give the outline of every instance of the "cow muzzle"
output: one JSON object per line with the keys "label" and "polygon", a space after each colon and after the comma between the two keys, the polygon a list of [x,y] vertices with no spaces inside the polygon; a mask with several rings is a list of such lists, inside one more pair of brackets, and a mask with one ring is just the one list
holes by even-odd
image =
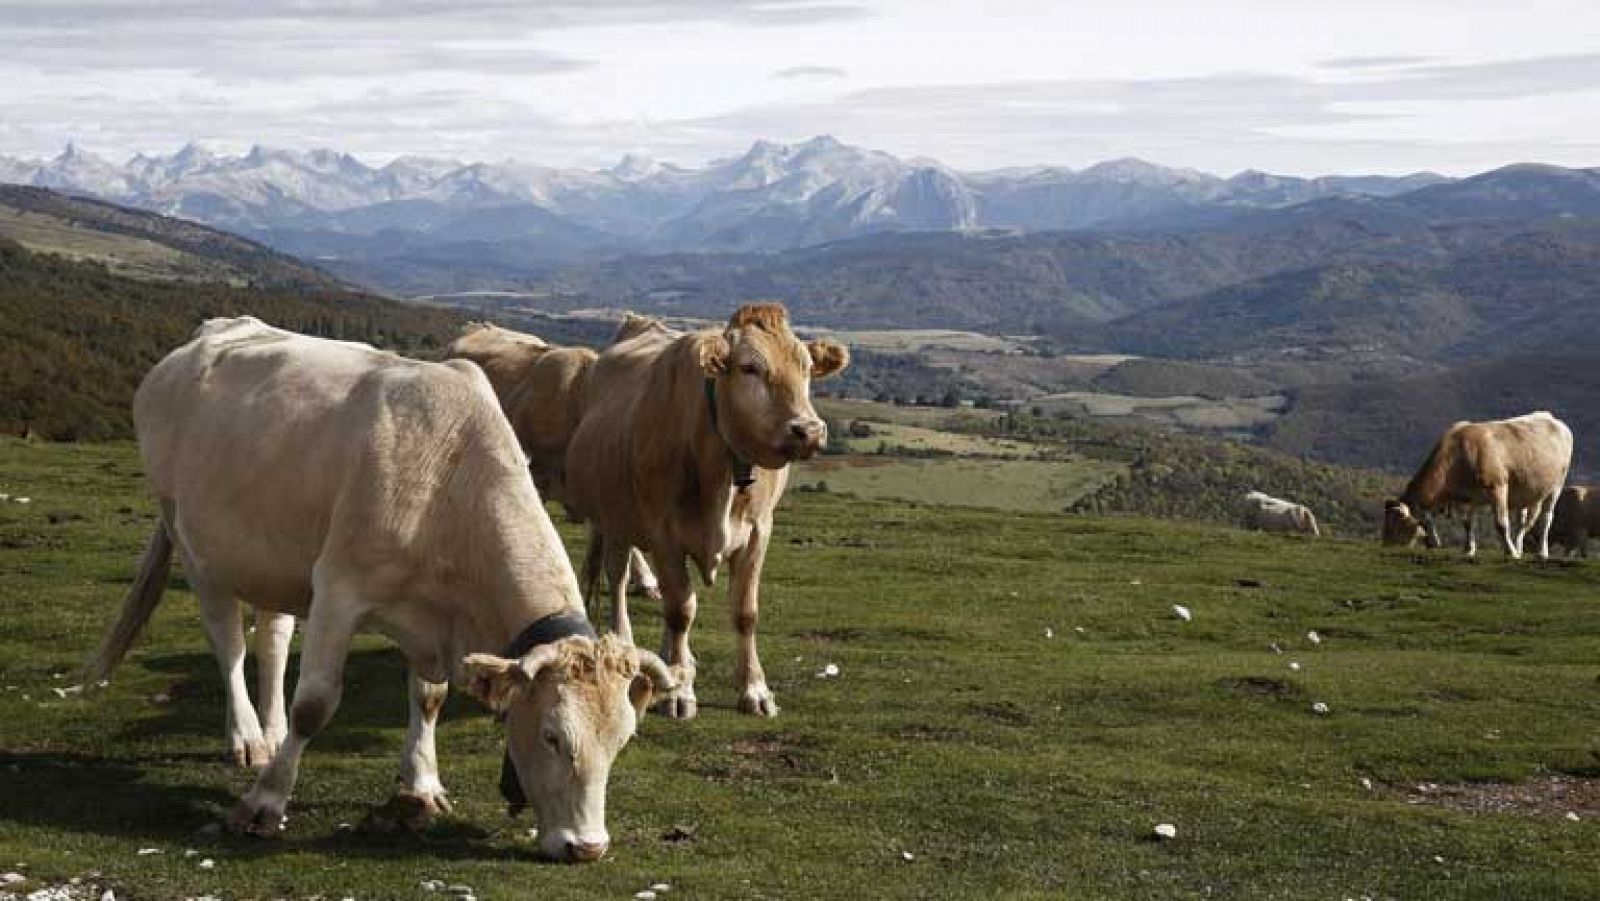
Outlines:
{"label": "cow muzzle", "polygon": [[783,443],[784,455],[793,460],[809,459],[817,454],[827,442],[827,427],[824,421],[816,417],[799,417],[790,421],[787,425]]}
{"label": "cow muzzle", "polygon": [[547,838],[541,830],[540,837],[540,852],[545,858],[556,862],[569,863],[592,863],[601,859],[609,848],[609,837],[603,833],[597,836],[584,836],[567,829],[554,830]]}

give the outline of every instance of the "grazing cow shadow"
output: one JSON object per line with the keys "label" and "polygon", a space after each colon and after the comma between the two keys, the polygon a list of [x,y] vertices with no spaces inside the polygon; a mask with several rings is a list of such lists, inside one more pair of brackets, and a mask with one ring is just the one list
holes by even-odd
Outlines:
{"label": "grazing cow shadow", "polygon": [[178,854],[185,846],[209,854],[221,851],[233,858],[259,858],[308,852],[381,859],[420,853],[439,859],[541,861],[532,845],[511,844],[492,831],[458,818],[448,817],[420,834],[403,833],[381,834],[356,831],[321,832],[298,837],[292,831],[278,840],[230,836],[218,828],[236,799],[231,792],[213,785],[171,784],[153,780],[148,774],[179,758],[166,754],[109,757],[71,752],[0,753],[0,796],[7,800],[0,808],[0,830],[9,826],[58,832],[107,835],[161,848],[165,854]]}
{"label": "grazing cow shadow", "polygon": [[[402,654],[395,648],[353,650],[344,669],[344,687],[340,706],[326,729],[315,738],[316,750],[376,755],[390,749],[398,755],[408,716],[407,668]],[[160,703],[151,702],[158,715],[142,717],[127,724],[117,738],[133,742],[173,736],[191,736],[199,741],[214,740],[216,751],[205,756],[219,760],[223,753],[224,693],[221,678],[213,656],[208,653],[188,652],[146,657],[140,663],[148,671],[173,677]],[[453,720],[489,715],[482,707],[453,696],[444,715]],[[295,675],[298,671],[299,653],[291,655],[286,680],[286,696],[292,700]],[[246,673],[253,703],[258,701],[253,660]]]}

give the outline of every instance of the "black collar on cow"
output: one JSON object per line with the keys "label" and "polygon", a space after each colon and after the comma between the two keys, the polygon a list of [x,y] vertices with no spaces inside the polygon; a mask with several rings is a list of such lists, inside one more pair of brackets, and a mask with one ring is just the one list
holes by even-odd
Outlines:
{"label": "black collar on cow", "polygon": [[705,381],[705,392],[710,419],[713,429],[728,449],[729,458],[733,471],[733,485],[741,491],[751,486],[755,481],[754,468],[753,464],[739,456],[734,450],[720,430],[718,410],[716,398],[716,380],[708,377]]}
{"label": "black collar on cow", "polygon": [[[509,659],[520,658],[537,646],[554,643],[569,637],[584,637],[594,641],[598,636],[582,611],[561,611],[536,620],[515,637],[508,646],[503,656]],[[517,774],[508,746],[503,761],[499,787],[501,795],[508,804],[508,816],[517,816],[527,805],[527,799]]]}

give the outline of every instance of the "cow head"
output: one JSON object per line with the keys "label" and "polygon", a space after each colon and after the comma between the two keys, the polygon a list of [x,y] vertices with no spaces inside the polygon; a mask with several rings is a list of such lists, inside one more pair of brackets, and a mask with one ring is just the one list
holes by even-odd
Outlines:
{"label": "cow head", "polygon": [[715,379],[718,427],[727,443],[741,457],[763,468],[776,469],[798,459],[809,458],[821,449],[827,438],[826,426],[810,403],[810,380],[832,376],[849,365],[847,348],[830,341],[801,342],[791,330],[784,306],[772,302],[740,307],[721,333],[697,335],[699,362],[707,378]]}
{"label": "cow head", "polygon": [[608,635],[598,641],[577,637],[538,647],[517,660],[479,653],[466,657],[462,664],[471,693],[505,717],[508,735],[507,757],[522,792],[538,818],[540,852],[551,859],[588,863],[601,858],[610,843],[604,820],[609,771],[655,694],[670,691],[674,683],[667,668],[658,657]]}
{"label": "cow head", "polygon": [[1395,545],[1414,546],[1418,540],[1430,534],[1424,522],[1415,516],[1408,505],[1401,501],[1392,499],[1386,501],[1382,531],[1382,542],[1386,545]]}

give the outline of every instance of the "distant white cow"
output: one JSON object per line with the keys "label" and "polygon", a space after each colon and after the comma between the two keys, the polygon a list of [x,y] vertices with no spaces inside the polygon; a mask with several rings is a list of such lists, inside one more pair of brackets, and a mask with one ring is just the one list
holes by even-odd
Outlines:
{"label": "distant white cow", "polygon": [[1298,533],[1320,536],[1320,531],[1314,515],[1310,509],[1304,505],[1272,497],[1259,491],[1251,491],[1244,496],[1245,509],[1243,521],[1244,528],[1264,531]]}

